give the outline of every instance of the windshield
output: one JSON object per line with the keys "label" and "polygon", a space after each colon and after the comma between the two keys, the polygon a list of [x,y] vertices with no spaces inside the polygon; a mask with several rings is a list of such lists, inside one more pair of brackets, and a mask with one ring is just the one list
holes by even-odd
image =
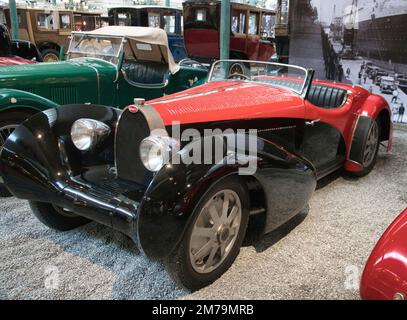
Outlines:
{"label": "windshield", "polygon": [[86,34],[79,33],[77,34],[73,34],[68,53],[68,59],[87,57],[99,58],[114,64],[118,63],[120,53],[122,49],[122,45],[124,41],[124,37],[115,37],[97,36]]}
{"label": "windshield", "polygon": [[290,65],[275,63],[240,60],[219,60],[213,64],[208,77],[208,82],[223,81],[244,81],[257,82],[290,90],[301,95],[305,87],[308,74],[307,70],[301,67]]}

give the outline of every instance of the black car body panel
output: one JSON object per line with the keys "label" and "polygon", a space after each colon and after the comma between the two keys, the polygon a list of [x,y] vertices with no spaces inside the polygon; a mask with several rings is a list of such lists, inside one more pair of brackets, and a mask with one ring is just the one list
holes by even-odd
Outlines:
{"label": "black car body panel", "polygon": [[[170,254],[182,237],[191,219],[193,210],[202,196],[215,183],[228,176],[238,174],[239,169],[247,167],[247,160],[225,150],[222,160],[213,159],[213,164],[168,164],[154,175],[146,171],[139,159],[138,141],[148,136],[152,123],[149,115],[137,113],[138,121],[130,127],[124,126],[127,117],[134,117],[133,113],[101,106],[69,105],[37,114],[18,127],[8,139],[0,156],[0,171],[8,188],[15,196],[28,200],[46,202],[68,209],[78,214],[111,227],[128,235],[135,241],[148,257],[161,258]],[[267,210],[266,221],[263,232],[268,232],[276,228],[298,213],[307,203],[316,186],[316,170],[309,162],[261,136],[254,138],[247,133],[246,139],[257,139],[257,170],[253,177],[265,191],[265,198]],[[81,152],[74,147],[70,137],[71,125],[80,118],[89,118],[105,122],[113,130],[101,145],[87,152]],[[115,156],[115,152],[120,155],[115,148],[121,148],[124,156]],[[194,142],[184,144],[183,148],[189,148]],[[126,140],[126,133],[130,138]]]}

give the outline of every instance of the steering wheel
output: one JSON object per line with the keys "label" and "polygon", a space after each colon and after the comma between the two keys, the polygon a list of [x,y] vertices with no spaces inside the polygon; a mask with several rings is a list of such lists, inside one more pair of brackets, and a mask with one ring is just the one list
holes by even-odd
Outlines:
{"label": "steering wheel", "polygon": [[247,76],[243,74],[239,73],[233,73],[228,76],[228,79],[246,80],[250,80],[250,77]]}

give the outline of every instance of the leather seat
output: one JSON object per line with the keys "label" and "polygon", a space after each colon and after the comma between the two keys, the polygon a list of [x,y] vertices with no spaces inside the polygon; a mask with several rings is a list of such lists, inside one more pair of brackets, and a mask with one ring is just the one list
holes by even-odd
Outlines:
{"label": "leather seat", "polygon": [[122,69],[126,76],[128,80],[136,83],[151,84],[160,84],[164,83],[164,78],[168,70],[168,65],[164,63],[148,61],[124,61],[122,67]]}
{"label": "leather seat", "polygon": [[[343,103],[347,95],[347,91],[343,89],[327,86],[322,85],[312,84],[308,95],[307,100],[314,105],[321,108],[327,108],[327,109],[340,107]],[[278,86],[287,87],[300,91],[303,83],[295,81],[287,80],[283,78],[275,78],[266,82]]]}
{"label": "leather seat", "polygon": [[318,85],[312,84],[308,95],[307,100],[314,105],[323,108],[336,108],[340,107],[343,103],[347,94],[347,90],[332,87],[328,86]]}

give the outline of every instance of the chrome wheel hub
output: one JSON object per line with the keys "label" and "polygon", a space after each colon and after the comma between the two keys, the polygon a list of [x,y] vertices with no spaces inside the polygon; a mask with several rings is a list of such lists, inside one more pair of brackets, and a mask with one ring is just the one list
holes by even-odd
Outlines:
{"label": "chrome wheel hub", "polygon": [[376,153],[377,148],[379,141],[379,132],[377,123],[375,120],[369,130],[367,141],[365,147],[363,158],[363,166],[365,167],[369,167],[373,161]]}
{"label": "chrome wheel hub", "polygon": [[213,271],[220,266],[230,253],[237,238],[241,224],[242,212],[242,207],[240,199],[236,192],[232,190],[222,190],[213,196],[203,207],[196,220],[190,237],[189,246],[189,252],[191,264],[194,270],[199,273],[208,273]]}
{"label": "chrome wheel hub", "polygon": [[222,243],[226,242],[229,238],[230,234],[230,229],[226,227],[223,227],[218,233],[217,235],[219,244]]}
{"label": "chrome wheel hub", "polygon": [[59,61],[59,57],[52,53],[50,53],[46,55],[43,58],[43,62],[55,62]]}

